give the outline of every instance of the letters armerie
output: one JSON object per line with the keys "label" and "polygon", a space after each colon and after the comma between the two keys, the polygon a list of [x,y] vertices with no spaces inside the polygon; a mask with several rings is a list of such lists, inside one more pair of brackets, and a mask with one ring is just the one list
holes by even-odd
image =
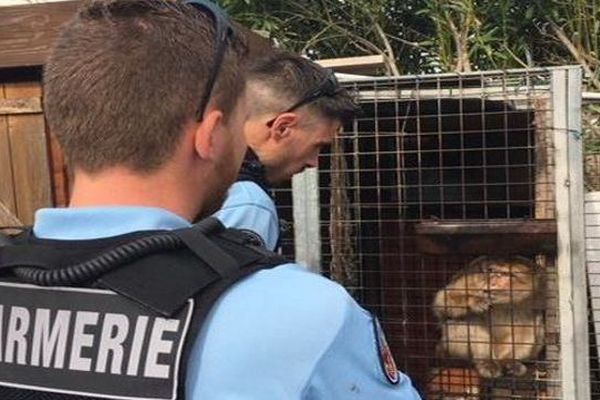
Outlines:
{"label": "letters armerie", "polygon": [[[183,340],[190,320],[192,307],[191,300],[186,308],[176,318],[168,319],[153,315],[135,304],[111,292],[91,289],[59,288],[42,288],[28,285],[0,283],[0,382],[19,387],[23,386],[61,389],[66,393],[80,393],[78,382],[88,381],[105,382],[100,385],[116,398],[129,397],[124,382],[147,385],[152,382],[170,389],[159,398],[169,398],[176,387],[177,369],[182,349]],[[48,379],[37,382],[33,382],[40,374],[26,372],[42,368],[46,370]]]}

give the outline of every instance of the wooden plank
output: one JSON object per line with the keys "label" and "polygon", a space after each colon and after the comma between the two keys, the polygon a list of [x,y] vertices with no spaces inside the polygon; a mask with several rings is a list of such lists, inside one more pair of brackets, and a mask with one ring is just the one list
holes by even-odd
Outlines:
{"label": "wooden plank", "polygon": [[11,159],[11,149],[8,131],[8,124],[7,117],[0,116],[0,202],[4,203],[10,211],[15,212],[16,210],[15,199],[12,164]]}
{"label": "wooden plank", "polygon": [[12,149],[17,215],[24,223],[31,224],[36,210],[43,207],[51,206],[51,191],[44,120],[42,115],[25,115],[9,117],[9,133]]}
{"label": "wooden plank", "polygon": [[415,224],[415,230],[417,234],[425,235],[443,235],[466,234],[476,235],[497,234],[510,234],[514,235],[521,234],[548,234],[555,235],[557,230],[555,220],[483,220],[479,221],[475,220],[460,220],[458,221],[444,220],[442,221],[428,221]]}
{"label": "wooden plank", "polygon": [[531,233],[526,235],[514,234],[452,234],[420,235],[416,236],[416,243],[418,252],[425,254],[436,255],[472,255],[474,256],[483,254],[492,255],[518,254],[522,255],[535,256],[540,253],[551,254],[555,254],[557,245],[555,233]]}
{"label": "wooden plank", "polygon": [[559,322],[560,345],[557,356],[561,361],[560,371],[550,371],[550,379],[563,379],[561,392],[550,393],[554,395],[562,395],[562,398],[577,398],[576,394],[577,390],[576,386],[573,321],[572,309],[569,303],[573,295],[573,289],[571,279],[569,248],[569,216],[568,173],[567,131],[566,98],[567,91],[566,84],[566,70],[554,71],[552,76],[553,104],[553,125],[555,130],[554,139],[555,152],[556,215],[558,228],[557,284],[559,297],[557,303],[559,310]]}
{"label": "wooden plank", "polygon": [[42,94],[41,83],[34,81],[28,81],[24,82],[6,83],[5,86],[5,99],[11,100],[32,97],[36,97],[40,98]]}
{"label": "wooden plank", "polygon": [[292,179],[294,231],[294,238],[296,261],[314,272],[321,272],[322,263],[321,252],[320,215],[318,177],[318,170],[315,168],[309,168],[302,173],[295,175]]}
{"label": "wooden plank", "polygon": [[35,113],[42,113],[41,98],[39,97],[28,97],[30,98],[12,99],[0,99],[0,115],[30,114]]}
{"label": "wooden plank", "polygon": [[571,239],[570,248],[572,276],[572,284],[575,289],[574,296],[570,301],[574,314],[576,379],[577,391],[577,398],[591,398],[589,346],[588,296],[586,267],[584,201],[583,140],[581,110],[582,100],[581,96],[583,73],[581,67],[570,67],[568,71],[568,96],[567,101],[568,129],[565,133],[568,137],[569,178],[570,230]]}
{"label": "wooden plank", "polygon": [[23,225],[19,219],[0,201],[0,227],[17,227]]}
{"label": "wooden plank", "polygon": [[555,149],[556,211],[558,227],[558,273],[561,364],[562,397],[566,399],[590,399],[588,316],[585,268],[583,190],[583,170],[581,130],[581,68],[567,68],[554,71],[552,76],[555,140]]}
{"label": "wooden plank", "polygon": [[[41,129],[44,123],[42,114],[38,113],[34,123],[40,128],[39,135],[44,131],[44,136],[37,137],[38,142],[36,150],[40,156],[37,175],[42,174],[42,169],[45,166],[49,181],[50,186],[47,191],[51,194],[51,200],[49,204],[46,204],[46,189],[42,188],[39,194],[33,194],[31,199],[34,205],[26,207],[35,209],[51,205],[62,207],[68,205],[69,182],[68,173],[65,160],[59,145],[55,138],[45,134],[46,129]],[[19,100],[23,98],[36,99],[41,102],[42,87],[40,83],[36,81],[26,81],[7,84],[7,101],[14,100]],[[11,121],[18,116],[12,115]],[[41,181],[45,182],[47,178],[43,177]]]}
{"label": "wooden plank", "polygon": [[[534,115],[535,173],[535,219],[555,219],[554,154],[554,131],[552,127],[553,117],[551,99],[544,97],[532,98],[532,103]],[[552,252],[541,252],[536,255],[536,262],[546,275],[544,282],[546,295],[545,299],[545,358],[547,365],[546,377],[548,377],[547,392],[560,397],[560,378],[559,363],[561,351],[558,338],[560,337],[558,310],[558,294],[557,273],[555,256],[557,249]],[[557,232],[554,236],[555,247],[557,245]],[[557,231],[556,221],[553,220]]]}
{"label": "wooden plank", "polygon": [[[5,7],[1,9],[2,17],[0,21],[0,68],[9,67],[38,66],[43,65],[59,32],[61,26],[73,16],[82,1],[62,1],[60,2],[31,4]],[[236,26],[247,36],[251,58],[272,50],[271,42],[237,23]]]}
{"label": "wooden plank", "polygon": [[[530,100],[534,96],[536,91],[543,92],[548,90],[548,87],[543,85],[531,87],[531,92],[524,90],[520,91],[517,89],[507,94],[505,90],[501,86],[494,88],[461,88],[451,87],[436,89],[417,89],[412,85],[407,84],[405,88],[399,86],[393,90],[360,90],[358,94],[358,100],[362,102],[371,102],[374,100],[384,100],[395,101],[400,100],[452,98],[467,98],[480,99],[485,96],[486,101],[494,101],[513,102],[517,104]],[[542,99],[547,95],[541,94]]]}
{"label": "wooden plank", "polygon": [[[16,213],[16,208],[13,177],[13,171],[11,157],[11,149],[8,131],[8,118],[4,116],[0,116],[0,200],[11,213]],[[4,85],[0,85],[0,100],[5,97]]]}
{"label": "wooden plank", "polygon": [[343,58],[337,58],[316,60],[317,63],[326,68],[332,68],[334,71],[339,72],[357,74],[375,75],[380,69],[385,68],[385,61],[383,55],[370,55],[368,56],[349,57]]}
{"label": "wooden plank", "polygon": [[5,7],[1,9],[2,16],[0,20],[0,67],[33,66],[43,64],[59,31],[60,26],[72,16],[80,3],[79,1],[68,1],[64,2],[45,3]]}
{"label": "wooden plank", "polygon": [[[47,144],[43,114],[32,114],[30,115],[14,115],[8,117],[8,131],[11,146],[17,217],[26,224],[31,224],[36,210],[43,207],[51,206],[51,191]],[[7,84],[5,87],[6,99],[41,96],[41,88],[39,82],[20,82],[22,83]]]}

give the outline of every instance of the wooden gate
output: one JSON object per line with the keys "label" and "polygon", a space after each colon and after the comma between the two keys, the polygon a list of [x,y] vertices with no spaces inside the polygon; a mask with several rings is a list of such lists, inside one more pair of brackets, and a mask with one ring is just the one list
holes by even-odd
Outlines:
{"label": "wooden gate", "polygon": [[20,221],[25,224],[31,224],[36,209],[52,206],[54,202],[51,182],[49,148],[41,102],[41,86],[39,80],[14,81],[10,73],[5,79],[0,80],[0,200],[5,216],[2,225],[11,225]]}

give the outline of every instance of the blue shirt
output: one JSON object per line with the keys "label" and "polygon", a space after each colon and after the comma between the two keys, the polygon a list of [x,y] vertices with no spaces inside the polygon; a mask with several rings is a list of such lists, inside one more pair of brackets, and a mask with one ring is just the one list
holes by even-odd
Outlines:
{"label": "blue shirt", "polygon": [[233,227],[237,229],[250,230],[257,234],[263,241],[269,250],[274,250],[277,244],[279,236],[279,224],[278,215],[273,201],[271,197],[255,183],[249,181],[235,182],[228,191],[228,195],[222,207],[215,215],[228,227]]}
{"label": "blue shirt", "polygon": [[[357,305],[342,287],[295,264],[286,264],[275,268],[258,272],[231,287],[215,304],[194,344],[188,363],[186,382],[186,395],[189,400],[275,400],[290,399],[307,400],[374,399],[383,400],[419,398],[408,377],[402,374],[398,383],[394,385],[386,379],[380,363],[372,316]],[[34,229],[35,235],[40,238],[68,240],[101,238],[142,230],[182,228],[190,225],[187,221],[163,209],[136,207],[108,207],[100,208],[45,209],[37,211]],[[258,229],[242,218],[239,222],[247,229]],[[263,210],[270,216],[277,215],[272,204],[270,209]],[[257,226],[274,226],[262,220]],[[271,237],[268,231],[260,231],[267,237]],[[229,204],[234,204],[237,199],[228,199]],[[255,211],[263,209],[259,203]],[[257,218],[250,212],[250,218]]]}

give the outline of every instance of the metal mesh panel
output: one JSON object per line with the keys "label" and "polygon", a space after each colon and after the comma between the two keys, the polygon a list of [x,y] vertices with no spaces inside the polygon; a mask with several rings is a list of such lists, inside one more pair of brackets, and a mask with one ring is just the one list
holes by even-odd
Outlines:
{"label": "metal mesh panel", "polygon": [[599,358],[600,340],[600,104],[588,104],[583,107],[582,117],[584,140],[584,166],[586,195],[585,212],[586,234],[587,268],[589,288],[590,352],[590,379],[593,399],[600,399],[600,362]]}
{"label": "metal mesh panel", "polygon": [[[344,285],[367,308],[381,317],[399,368],[409,374],[426,399],[470,398],[501,399],[515,398],[548,399],[561,398],[556,255],[556,238],[551,73],[546,70],[408,77],[347,83],[358,93],[363,113],[345,127],[344,132],[320,160],[318,189],[320,202],[322,272]],[[447,311],[452,308],[465,308],[457,314]]]}

